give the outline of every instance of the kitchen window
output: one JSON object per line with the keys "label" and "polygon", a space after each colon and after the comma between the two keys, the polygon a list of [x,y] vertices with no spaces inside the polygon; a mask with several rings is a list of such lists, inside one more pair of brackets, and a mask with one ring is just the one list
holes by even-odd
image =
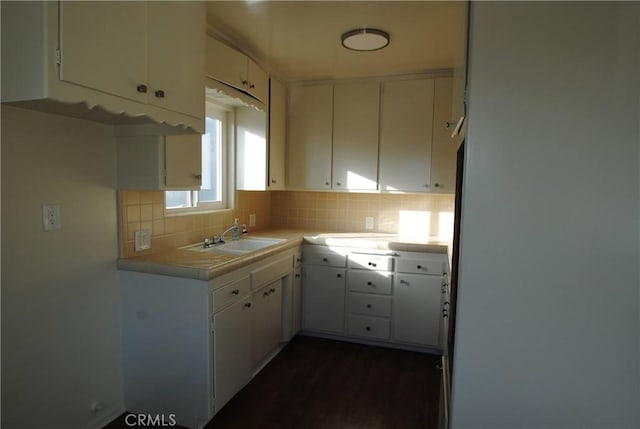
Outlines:
{"label": "kitchen window", "polygon": [[231,151],[229,133],[232,123],[232,112],[211,102],[206,103],[205,133],[202,137],[202,183],[199,190],[177,191],[166,191],[166,209],[168,214],[199,212],[206,212],[231,208],[229,187],[233,185],[229,179],[230,175],[229,167],[232,163],[227,160]]}

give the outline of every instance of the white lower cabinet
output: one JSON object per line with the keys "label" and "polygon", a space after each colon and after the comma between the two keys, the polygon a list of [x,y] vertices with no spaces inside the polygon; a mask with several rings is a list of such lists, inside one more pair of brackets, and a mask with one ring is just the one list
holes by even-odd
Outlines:
{"label": "white lower cabinet", "polygon": [[309,266],[304,268],[303,287],[303,313],[305,330],[321,331],[339,334],[344,333],[345,303],[345,268]]}
{"label": "white lower cabinet", "polygon": [[419,345],[438,347],[440,343],[441,297],[442,281],[441,277],[437,276],[406,274],[398,274],[395,286],[394,297],[394,320],[393,339],[399,342],[409,343]]}
{"label": "white lower cabinet", "polygon": [[287,287],[294,275],[295,261],[300,249],[292,248],[207,281],[128,271],[119,271],[122,306],[124,394],[126,409],[136,412],[152,414],[175,414],[178,424],[191,428],[202,428],[252,377],[261,366],[277,353],[284,341],[289,339],[283,335],[283,325],[291,326],[294,312],[291,287]]}
{"label": "white lower cabinet", "polygon": [[239,301],[214,315],[214,332],[213,336],[214,350],[214,377],[215,409],[219,410],[250,380],[252,368],[251,353],[252,316],[255,312],[252,308],[253,304],[251,296],[247,296]]}
{"label": "white lower cabinet", "polygon": [[378,344],[435,352],[441,350],[443,338],[441,334],[443,301],[442,292],[446,285],[448,273],[448,260],[446,254],[395,251],[334,248],[318,245],[304,245],[303,250],[304,269],[303,288],[304,304],[303,309],[304,331],[321,336],[352,338],[359,341],[368,341]]}
{"label": "white lower cabinet", "polygon": [[278,347],[282,338],[282,280],[280,279],[269,284],[251,295],[254,306],[252,314],[252,327],[251,334],[253,338],[253,342],[251,350],[251,358],[252,368],[256,368],[268,354]]}

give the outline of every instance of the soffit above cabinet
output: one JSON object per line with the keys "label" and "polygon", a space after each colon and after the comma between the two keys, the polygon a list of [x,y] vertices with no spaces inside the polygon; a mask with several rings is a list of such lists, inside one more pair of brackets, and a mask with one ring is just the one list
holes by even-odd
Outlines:
{"label": "soffit above cabinet", "polygon": [[[288,81],[349,78],[353,77],[407,74],[454,68],[455,51],[464,37],[465,2],[383,1],[379,2],[363,1],[350,2],[322,1],[289,1],[285,2],[207,2],[207,30],[241,50],[263,65],[269,65],[272,73]],[[341,46],[340,37],[345,32],[362,26],[380,28],[390,34],[391,42],[384,50],[371,52],[358,52],[347,50]]]}

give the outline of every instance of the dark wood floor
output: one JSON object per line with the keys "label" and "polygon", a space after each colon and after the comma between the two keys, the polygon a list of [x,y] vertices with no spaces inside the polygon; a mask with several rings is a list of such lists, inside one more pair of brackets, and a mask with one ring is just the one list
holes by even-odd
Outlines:
{"label": "dark wood floor", "polygon": [[338,429],[345,428],[392,428],[396,429],[413,428],[428,429],[437,427],[440,372],[436,366],[441,362],[438,356],[308,337],[298,336],[259,374],[220,411],[205,429],[270,428]]}
{"label": "dark wood floor", "polygon": [[[218,413],[204,429],[383,429],[426,429],[437,428],[440,383],[439,356],[302,336],[297,336],[241,391]],[[124,416],[104,429],[125,429]]]}

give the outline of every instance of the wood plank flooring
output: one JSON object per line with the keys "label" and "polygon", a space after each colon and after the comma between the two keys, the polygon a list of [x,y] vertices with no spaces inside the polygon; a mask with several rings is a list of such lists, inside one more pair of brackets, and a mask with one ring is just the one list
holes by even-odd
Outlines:
{"label": "wood plank flooring", "polygon": [[[298,335],[241,391],[218,413],[204,429],[424,429],[437,429],[440,383],[439,356],[316,338]],[[132,428],[125,424],[123,415],[104,429],[119,429]]]}
{"label": "wood plank flooring", "polygon": [[298,336],[259,374],[220,411],[205,429],[270,428],[288,429],[293,428],[312,429],[391,428],[396,429],[415,428],[428,429],[437,427],[440,372],[436,367],[440,362],[440,357],[431,355],[302,336]]}

